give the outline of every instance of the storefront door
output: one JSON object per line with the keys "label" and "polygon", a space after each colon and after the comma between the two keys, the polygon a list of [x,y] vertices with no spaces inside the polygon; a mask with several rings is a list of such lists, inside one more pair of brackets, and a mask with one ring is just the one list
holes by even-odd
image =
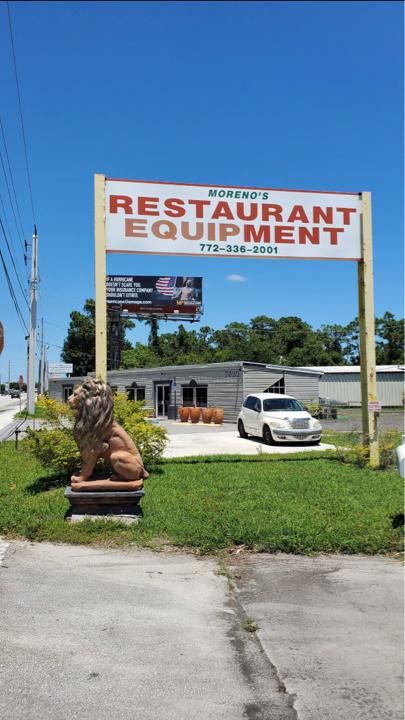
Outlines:
{"label": "storefront door", "polygon": [[156,393],[155,398],[156,404],[155,408],[156,412],[156,417],[168,417],[168,409],[170,402],[170,397],[171,393],[169,384],[157,384],[156,387]]}

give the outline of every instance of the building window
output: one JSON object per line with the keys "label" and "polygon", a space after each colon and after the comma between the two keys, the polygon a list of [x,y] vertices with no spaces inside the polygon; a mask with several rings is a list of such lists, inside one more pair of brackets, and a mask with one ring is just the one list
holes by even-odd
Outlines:
{"label": "building window", "polygon": [[73,386],[64,386],[63,389],[63,401],[66,403],[71,395],[73,394]]}
{"label": "building window", "polygon": [[196,398],[196,406],[199,407],[207,407],[207,386],[203,387],[199,387],[195,388]]}
{"label": "building window", "polygon": [[194,406],[194,388],[187,387],[183,387],[182,390],[182,396],[183,406],[186,407]]}
{"label": "building window", "polygon": [[145,387],[127,387],[126,389],[128,400],[135,401],[144,401],[145,399]]}
{"label": "building window", "polygon": [[197,407],[207,407],[208,403],[208,386],[197,386],[193,387],[187,386],[182,386],[182,398],[183,406],[188,407],[196,406]]}
{"label": "building window", "polygon": [[264,392],[269,393],[276,393],[285,394],[285,381],[284,377],[282,377],[272,385],[267,388]]}

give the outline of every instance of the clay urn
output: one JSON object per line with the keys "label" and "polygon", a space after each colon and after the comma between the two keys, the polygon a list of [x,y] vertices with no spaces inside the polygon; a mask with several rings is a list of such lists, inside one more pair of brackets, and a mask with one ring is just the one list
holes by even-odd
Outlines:
{"label": "clay urn", "polygon": [[191,408],[189,407],[181,407],[179,410],[180,417],[180,421],[183,422],[188,422],[190,416],[190,412]]}
{"label": "clay urn", "polygon": [[193,423],[198,423],[201,413],[201,408],[199,407],[192,407],[191,410],[190,415],[192,424]]}
{"label": "clay urn", "polygon": [[202,418],[203,422],[208,424],[211,423],[213,414],[213,408],[202,408]]}
{"label": "clay urn", "polygon": [[214,408],[213,413],[213,420],[214,424],[222,424],[224,415],[224,411],[223,408]]}

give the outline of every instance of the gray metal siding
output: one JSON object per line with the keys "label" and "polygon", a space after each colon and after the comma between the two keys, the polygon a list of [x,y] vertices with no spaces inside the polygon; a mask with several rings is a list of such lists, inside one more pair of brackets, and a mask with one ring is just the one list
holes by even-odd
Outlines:
{"label": "gray metal siding", "polygon": [[279,380],[284,376],[281,372],[276,372],[269,370],[259,370],[250,368],[248,367],[244,367],[243,378],[243,384],[244,398],[251,393],[265,392],[270,386]]}
{"label": "gray metal siding", "polygon": [[317,403],[319,399],[319,377],[315,375],[307,375],[295,374],[287,371],[284,373],[285,379],[285,393],[294,397],[299,400],[306,402],[313,402]]}
{"label": "gray metal siding", "polygon": [[[244,397],[251,393],[264,391],[285,375],[286,392],[306,401],[317,397],[318,377],[310,374],[295,375],[296,380],[289,380],[290,377],[286,371],[235,362],[209,365],[167,367],[118,371],[109,371],[108,382],[120,392],[125,392],[135,381],[137,386],[145,388],[146,407],[155,408],[155,387],[157,383],[167,383],[176,380],[176,405],[182,405],[182,385],[188,386],[192,380],[198,385],[207,385],[207,400],[209,406],[224,408],[224,422],[236,422]],[[61,400],[63,396],[63,385],[79,385],[83,378],[64,378],[66,379],[50,380],[49,387],[50,396]],[[173,391],[171,400],[174,404]]]}
{"label": "gray metal siding", "polygon": [[[360,373],[340,373],[327,373],[321,379],[319,392],[321,397],[356,406],[361,406],[361,394]],[[402,406],[404,398],[404,373],[398,372],[381,372],[377,374],[377,397],[382,406],[391,407]]]}
{"label": "gray metal siding", "polygon": [[[146,390],[146,406],[155,408],[155,384],[169,382],[176,378],[176,401],[178,407],[182,402],[182,386],[188,386],[192,380],[198,385],[207,385],[207,400],[209,406],[224,408],[224,422],[235,422],[243,400],[242,373],[241,369],[234,365],[217,367],[213,365],[209,367],[187,367],[142,369],[114,372],[108,373],[108,380],[112,386],[117,386],[119,392],[130,386],[134,380],[138,386],[144,386]],[[174,392],[170,401],[174,402]]]}

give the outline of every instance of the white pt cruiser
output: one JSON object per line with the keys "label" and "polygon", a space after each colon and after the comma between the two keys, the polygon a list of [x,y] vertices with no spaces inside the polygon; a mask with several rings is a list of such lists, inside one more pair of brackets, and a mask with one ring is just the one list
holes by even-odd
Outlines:
{"label": "white pt cruiser", "polygon": [[248,434],[262,437],[267,444],[274,444],[291,441],[304,442],[308,444],[319,444],[321,436],[322,427],[319,421],[311,416],[299,401],[288,395],[269,393],[261,393],[248,396],[245,400],[238,418],[238,430],[241,437],[246,438]]}

